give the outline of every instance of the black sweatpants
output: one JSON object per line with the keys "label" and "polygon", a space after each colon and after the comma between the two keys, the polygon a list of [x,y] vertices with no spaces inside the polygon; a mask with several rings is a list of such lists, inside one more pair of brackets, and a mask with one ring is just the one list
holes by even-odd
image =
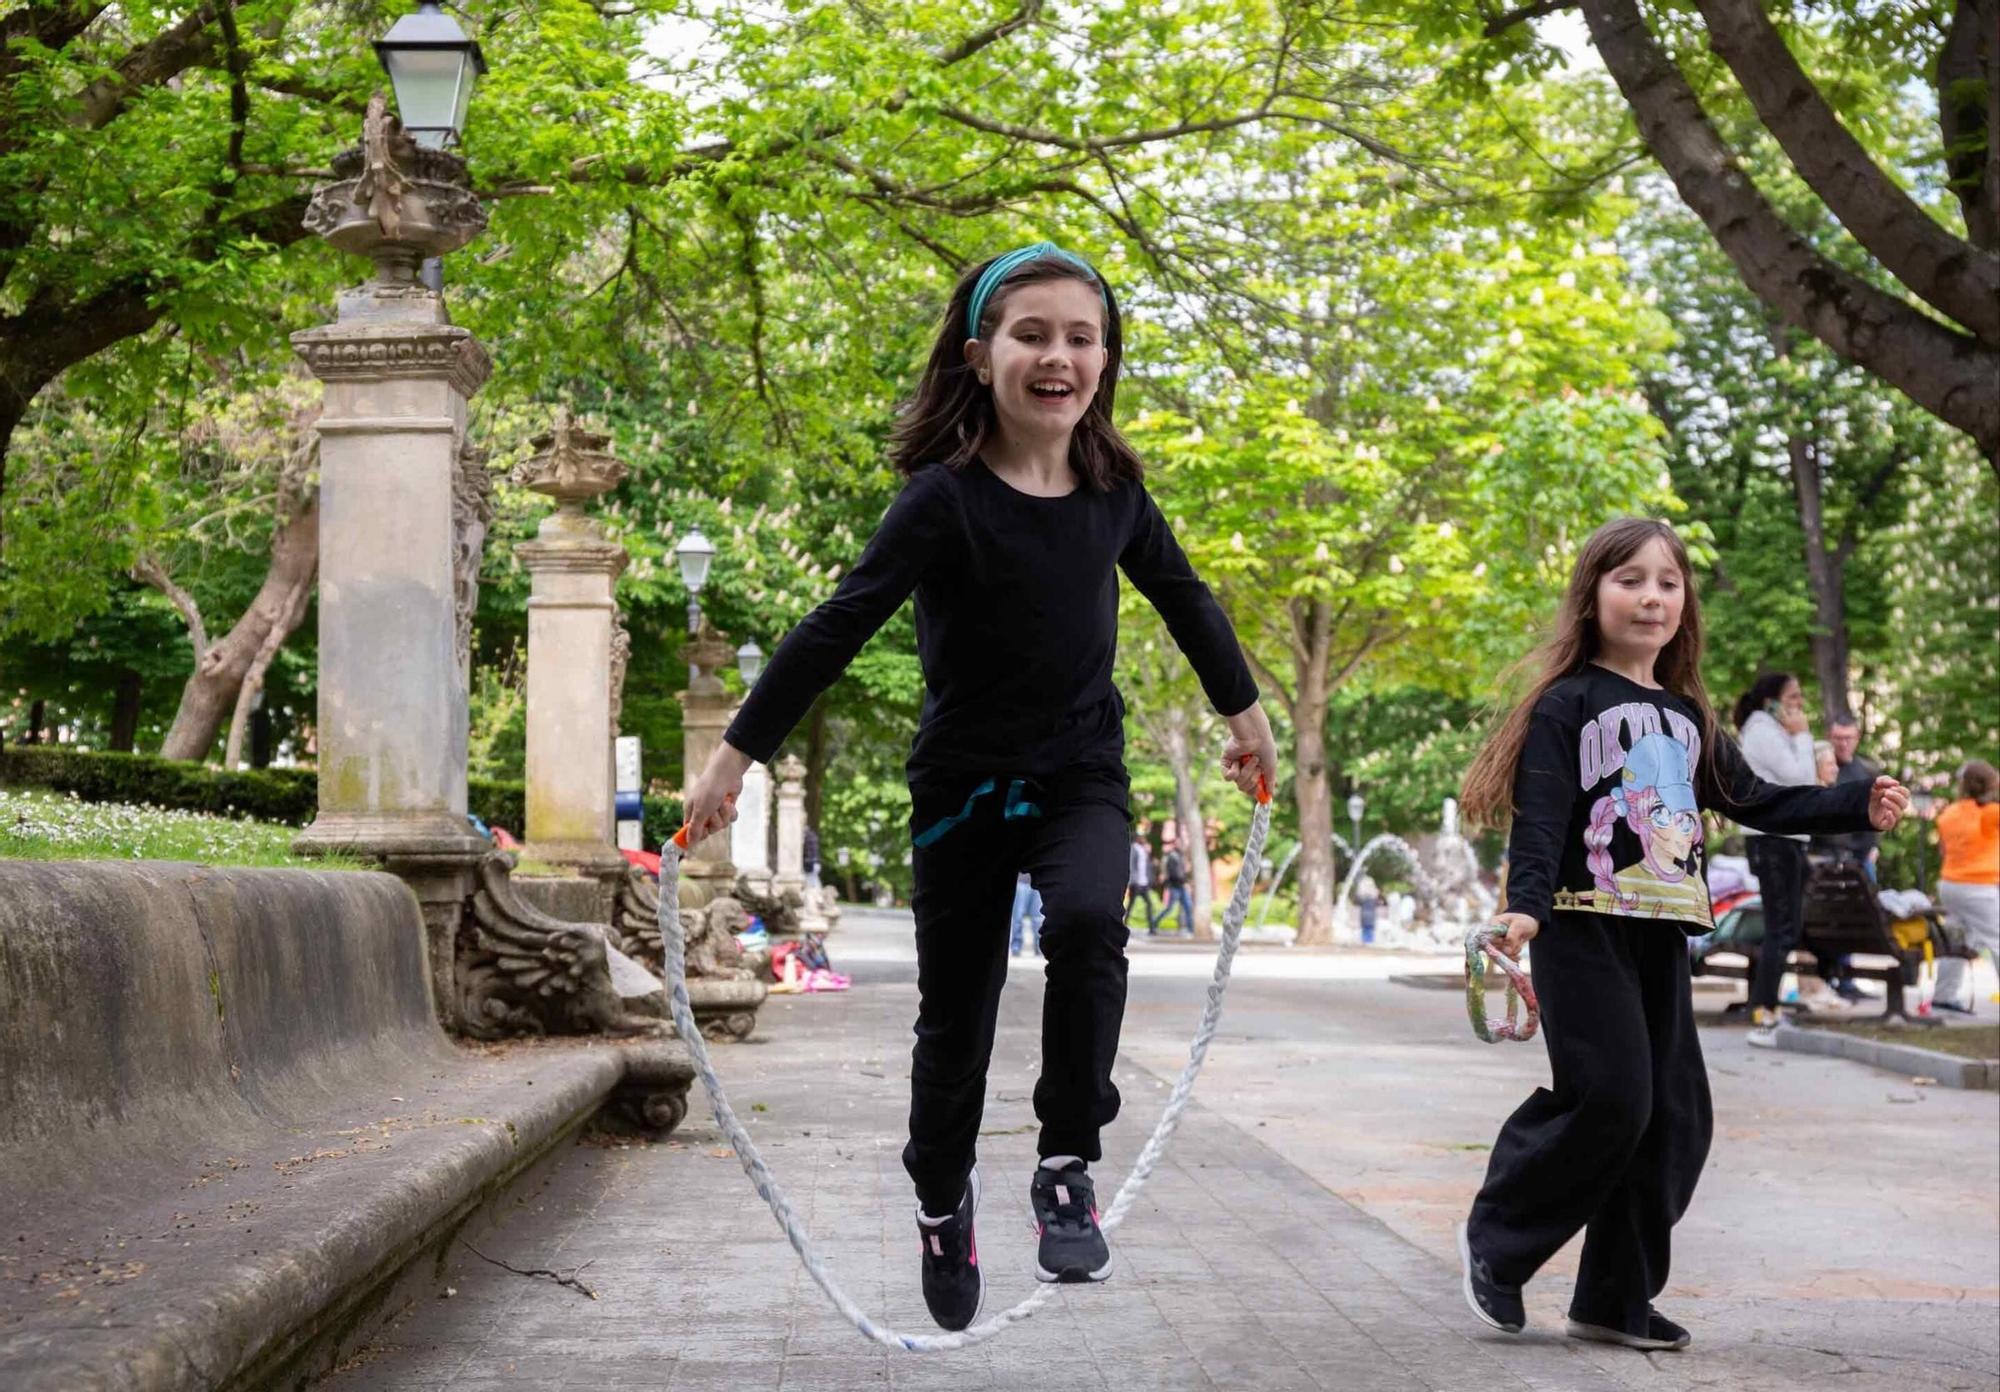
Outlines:
{"label": "black sweatpants", "polygon": [[1758,835],[1746,837],[1745,852],[1751,871],[1758,878],[1764,925],[1764,936],[1751,983],[1749,1003],[1752,1007],[1777,1008],[1782,977],[1787,970],[1791,953],[1801,943],[1804,919],[1804,896],[1808,867],[1807,844],[1787,837]]}
{"label": "black sweatpants", "polygon": [[1007,975],[1009,922],[1016,876],[1025,870],[1043,897],[1044,996],[1040,1078],[1032,1094],[1040,1129],[1039,1154],[1100,1159],[1099,1129],[1116,1117],[1121,1099],[1111,1079],[1126,996],[1125,926],[1122,913],[1130,838],[1126,777],[1103,770],[1048,783],[1002,776],[913,787],[912,832],[919,1008],[913,1057],[910,1137],[903,1156],[925,1213],[949,1214],[959,1202],[974,1161],[1000,996]]}
{"label": "black sweatpants", "polygon": [[1713,1135],[1710,1095],[1692,1011],[1687,940],[1674,924],[1559,911],[1533,942],[1530,961],[1554,1083],[1537,1091],[1512,1114],[1501,1130],[1469,1221],[1469,1243],[1503,1285],[1525,1284],[1580,1228],[1586,1237],[1569,1316],[1580,1321],[1643,1335],[1649,1306],[1668,1280],[1671,1230],[1691,1201]]}

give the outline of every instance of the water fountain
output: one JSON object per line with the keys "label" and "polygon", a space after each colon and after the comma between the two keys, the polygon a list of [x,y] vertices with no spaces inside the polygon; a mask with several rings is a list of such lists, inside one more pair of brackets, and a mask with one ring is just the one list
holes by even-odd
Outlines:
{"label": "water fountain", "polygon": [[1351,904],[1355,886],[1369,861],[1379,852],[1391,851],[1403,861],[1418,900],[1418,913],[1406,926],[1392,914],[1384,915],[1374,939],[1378,945],[1445,950],[1460,949],[1467,929],[1489,918],[1498,906],[1494,894],[1480,882],[1476,854],[1459,829],[1457,799],[1446,798],[1431,867],[1425,867],[1415,848],[1399,836],[1387,832],[1371,839],[1354,859],[1336,897],[1336,915]]}

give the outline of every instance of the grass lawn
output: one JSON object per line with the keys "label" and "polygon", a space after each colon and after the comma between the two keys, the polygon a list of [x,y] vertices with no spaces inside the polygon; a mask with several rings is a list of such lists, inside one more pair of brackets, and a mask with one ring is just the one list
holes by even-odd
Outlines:
{"label": "grass lawn", "polygon": [[1915,1046],[1961,1057],[1981,1060],[2000,1058],[2000,1024],[1983,1024],[1921,1028],[1888,1026],[1874,1020],[1813,1023],[1809,1028],[1851,1034],[1870,1040]]}
{"label": "grass lawn", "polygon": [[84,802],[71,795],[0,789],[0,858],[47,860],[147,859],[188,861],[211,865],[351,869],[365,868],[360,860],[337,858],[302,858],[291,855],[289,846],[298,829],[287,826],[126,804]]}

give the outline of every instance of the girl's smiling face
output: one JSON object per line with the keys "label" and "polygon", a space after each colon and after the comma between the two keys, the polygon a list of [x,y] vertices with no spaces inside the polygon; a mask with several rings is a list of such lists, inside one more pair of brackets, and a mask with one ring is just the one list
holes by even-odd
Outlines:
{"label": "girl's smiling face", "polygon": [[1610,653],[1657,655],[1678,631],[1685,598],[1685,578],[1664,540],[1655,537],[1601,576],[1596,588],[1595,619],[1601,642]]}
{"label": "girl's smiling face", "polygon": [[1067,277],[1028,283],[1006,291],[999,308],[999,320],[986,339],[968,339],[964,355],[990,387],[1002,431],[1019,440],[1069,436],[1094,399],[1106,360],[1103,300],[1097,288],[1078,279]]}

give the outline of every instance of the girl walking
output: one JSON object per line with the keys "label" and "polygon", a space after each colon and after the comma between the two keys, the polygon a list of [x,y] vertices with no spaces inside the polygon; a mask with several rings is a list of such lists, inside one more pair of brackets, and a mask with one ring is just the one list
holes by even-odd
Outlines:
{"label": "girl walking", "polygon": [[1121,1100],[1111,1078],[1126,996],[1124,900],[1130,827],[1122,743],[1123,701],[1112,683],[1120,569],[1161,614],[1229,728],[1223,770],[1247,794],[1276,771],[1272,733],[1234,632],[1142,484],[1143,465],[1112,422],[1122,331],[1112,291],[1084,259],[1043,241],[972,268],[956,286],[917,392],[896,425],[890,455],[908,481],[837,592],[788,634],[685,800],[693,839],[728,825],[747,765],[766,760],[868,639],[913,592],[926,697],[908,763],[919,996],[906,1167],[916,1186],[924,1297],[934,1320],[951,1331],[975,1321],[985,1292],[973,1227],[979,1196],[975,1148],[1008,953],[1008,911],[1016,876],[1025,870],[1044,897],[1042,1073],[1034,1091],[1041,1161],[1029,1185],[1040,1232],[1037,1276],[1046,1281],[1102,1280],[1112,1269],[1088,1171]]}
{"label": "girl walking", "polygon": [[1687,553],[1664,522],[1620,518],[1595,532],[1580,552],[1532,692],[1500,726],[1469,769],[1461,799],[1469,817],[1492,824],[1510,815],[1504,950],[1514,957],[1533,940],[1531,968],[1554,1078],[1506,1121],[1459,1242],[1467,1301],[1482,1322],[1512,1334],[1526,1326],[1521,1287],[1580,1229],[1586,1237],[1566,1331],[1573,1337],[1649,1349],[1683,1349],[1690,1335],[1650,1305],[1667,1282],[1671,1230],[1690,1202],[1713,1129],[1710,1097],[1691,1004],[1687,938],[1711,928],[1701,811],[1708,809],[1770,833],[1891,829],[1908,804],[1907,792],[1891,778],[1826,787],[1779,787],[1758,779],[1718,723],[1699,675],[1703,633]]}

